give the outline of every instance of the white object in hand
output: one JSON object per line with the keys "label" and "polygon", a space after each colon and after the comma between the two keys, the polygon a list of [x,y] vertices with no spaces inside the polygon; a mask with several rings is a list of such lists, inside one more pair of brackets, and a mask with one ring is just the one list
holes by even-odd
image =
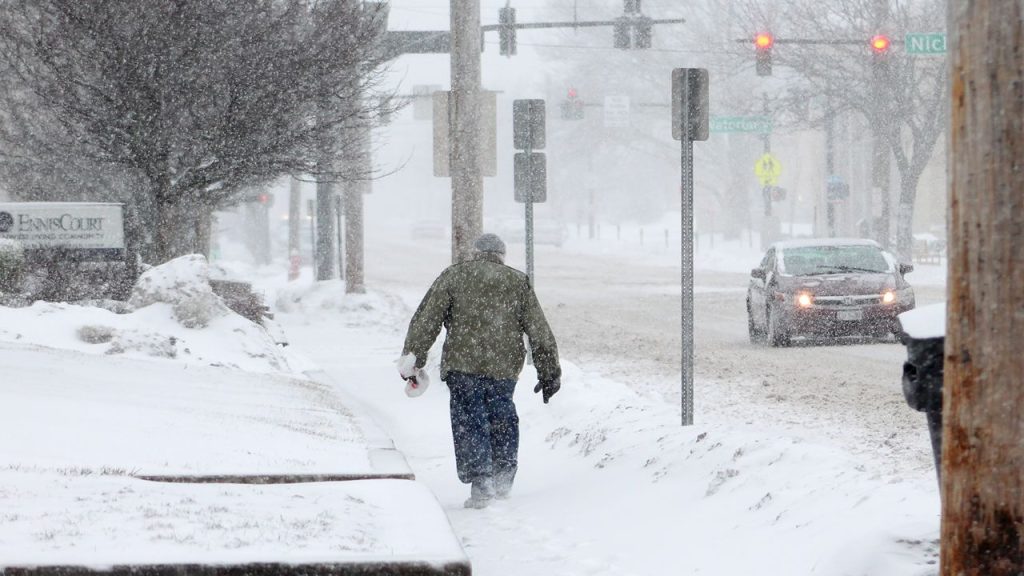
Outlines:
{"label": "white object in hand", "polygon": [[416,372],[415,378],[407,379],[405,391],[406,395],[410,397],[417,397],[423,394],[429,386],[430,380],[425,370],[419,368]]}

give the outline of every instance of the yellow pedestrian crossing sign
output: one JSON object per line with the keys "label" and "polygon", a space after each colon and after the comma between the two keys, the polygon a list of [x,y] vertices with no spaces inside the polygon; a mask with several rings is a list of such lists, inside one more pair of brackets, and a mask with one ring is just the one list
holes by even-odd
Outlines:
{"label": "yellow pedestrian crossing sign", "polygon": [[754,168],[754,172],[763,186],[774,186],[778,184],[778,179],[781,174],[782,168],[781,163],[773,156],[769,153],[766,153],[755,162]]}

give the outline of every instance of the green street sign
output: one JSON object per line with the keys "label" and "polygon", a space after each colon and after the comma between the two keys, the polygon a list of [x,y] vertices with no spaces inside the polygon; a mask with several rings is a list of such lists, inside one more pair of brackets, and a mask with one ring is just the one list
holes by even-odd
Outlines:
{"label": "green street sign", "polygon": [[931,33],[927,34],[907,34],[905,40],[905,49],[907,54],[930,55],[941,55],[946,53],[946,34],[942,33]]}
{"label": "green street sign", "polygon": [[772,132],[772,122],[770,118],[763,116],[745,116],[741,117],[710,117],[710,131],[720,133],[742,132],[767,134]]}

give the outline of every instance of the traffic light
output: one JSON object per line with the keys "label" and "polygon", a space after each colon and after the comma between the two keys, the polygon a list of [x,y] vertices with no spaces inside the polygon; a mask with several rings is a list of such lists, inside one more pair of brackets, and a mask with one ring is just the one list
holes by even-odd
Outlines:
{"label": "traffic light", "polygon": [[613,31],[614,35],[614,39],[613,43],[615,48],[628,50],[632,48],[631,30],[632,26],[630,20],[625,17],[620,17],[615,20]]}
{"label": "traffic light", "polygon": [[882,55],[887,54],[892,43],[887,35],[878,34],[878,35],[873,36],[870,42],[870,46],[875,54]]}
{"label": "traffic light", "polygon": [[774,43],[774,37],[769,33],[758,33],[754,39],[754,43],[756,54],[756,70],[758,76],[770,76],[772,73],[772,50]]}
{"label": "traffic light", "polygon": [[517,53],[516,22],[516,12],[515,8],[507,7],[499,9],[499,19],[500,55],[511,57]]}
{"label": "traffic light", "polygon": [[652,44],[653,22],[651,18],[644,16],[636,20],[635,27],[635,49],[647,49],[651,48]]}
{"label": "traffic light", "polygon": [[871,38],[869,45],[872,51],[872,69],[876,80],[882,80],[885,76],[887,71],[891,42],[888,36],[881,34],[877,34]]}
{"label": "traffic light", "polygon": [[256,198],[256,201],[265,208],[269,208],[273,206],[274,202],[274,195],[267,193],[259,193]]}
{"label": "traffic light", "polygon": [[585,102],[579,98],[576,90],[572,88],[568,90],[567,98],[561,104],[561,116],[563,120],[583,120]]}

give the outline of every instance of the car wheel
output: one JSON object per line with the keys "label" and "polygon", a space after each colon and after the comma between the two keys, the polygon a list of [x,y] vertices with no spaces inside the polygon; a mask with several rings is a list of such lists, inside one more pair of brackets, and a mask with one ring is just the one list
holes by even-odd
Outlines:
{"label": "car wheel", "polygon": [[770,346],[775,347],[784,347],[790,345],[790,336],[781,323],[782,322],[777,313],[775,313],[772,307],[769,307],[766,314],[767,336],[767,341]]}
{"label": "car wheel", "polygon": [[759,344],[764,342],[764,338],[765,336],[764,331],[760,330],[756,325],[753,318],[753,314],[748,303],[747,307],[748,321],[748,330],[750,342],[754,344]]}

